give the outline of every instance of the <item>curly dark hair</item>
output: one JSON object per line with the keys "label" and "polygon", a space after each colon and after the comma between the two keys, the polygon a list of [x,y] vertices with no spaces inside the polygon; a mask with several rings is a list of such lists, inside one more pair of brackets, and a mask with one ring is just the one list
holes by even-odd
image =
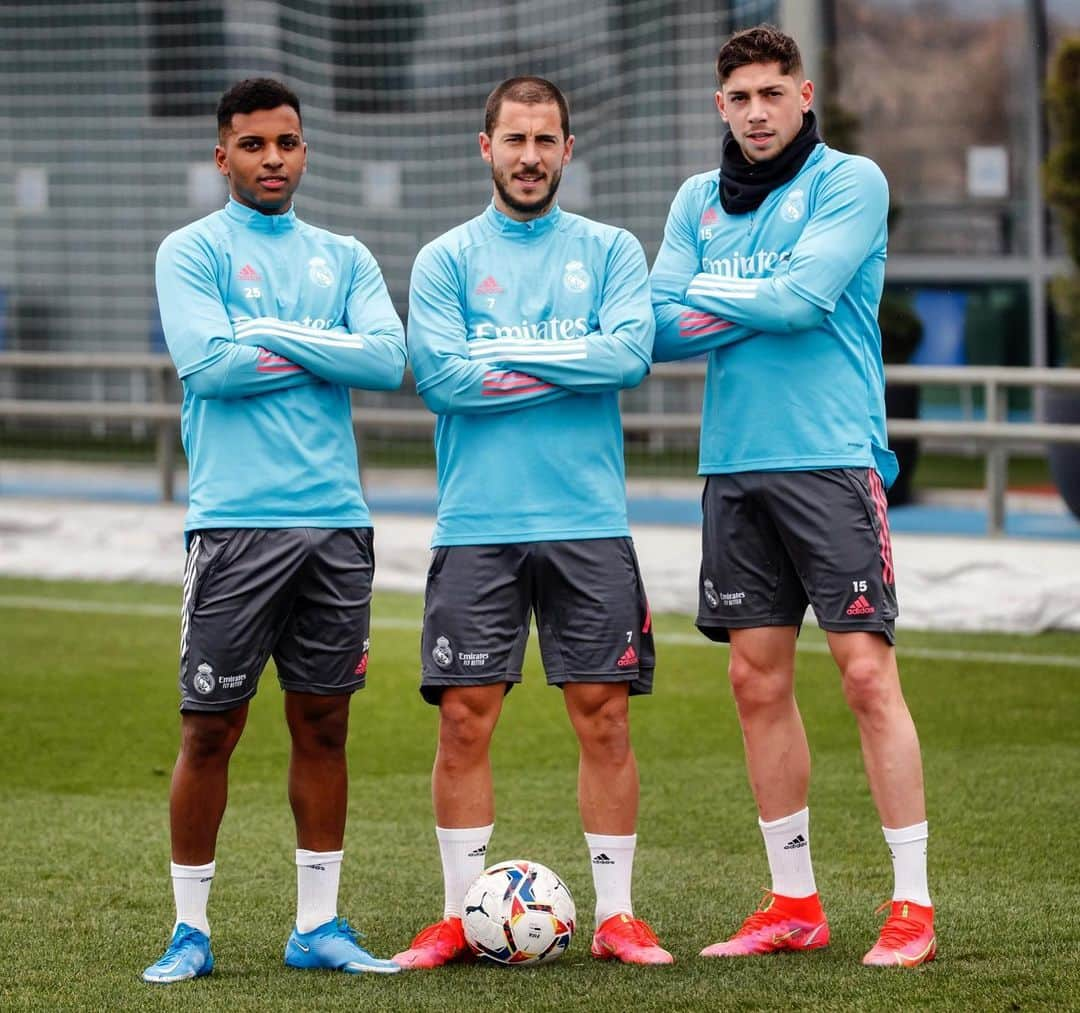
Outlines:
{"label": "curly dark hair", "polygon": [[797,44],[793,38],[771,24],[762,24],[733,34],[719,50],[716,67],[717,80],[721,87],[730,75],[740,67],[752,64],[777,62],[780,66],[781,74],[799,77],[803,70],[802,58]]}
{"label": "curly dark hair", "polygon": [[242,80],[233,85],[222,95],[217,108],[217,120],[219,133],[230,128],[234,114],[247,114],[257,111],[275,109],[283,105],[291,106],[300,118],[300,103],[297,95],[282,82],[268,78],[252,78]]}

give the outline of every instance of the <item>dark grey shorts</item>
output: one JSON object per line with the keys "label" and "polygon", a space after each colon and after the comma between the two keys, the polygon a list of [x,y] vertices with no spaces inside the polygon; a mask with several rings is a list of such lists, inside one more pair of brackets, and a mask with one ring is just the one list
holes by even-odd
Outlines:
{"label": "dark grey shorts", "polygon": [[655,659],[650,614],[633,546],[628,537],[436,548],[427,578],[422,646],[422,696],[435,705],[447,686],[465,686],[520,682],[531,614],[535,613],[542,659],[549,684],[629,682],[631,695],[651,692]]}
{"label": "dark grey shorts", "polygon": [[837,632],[861,631],[880,632],[893,643],[897,604],[884,489],[876,471],[860,469],[826,469],[806,471],[752,472],[708,476],[703,496],[703,532],[697,627],[712,640],[727,641],[730,628],[801,625],[809,602],[822,629]]}
{"label": "dark grey shorts", "polygon": [[181,711],[222,711],[231,709],[254,696],[262,669],[273,656],[283,690],[324,695],[349,693],[363,687],[367,668],[374,554],[372,529],[289,528],[285,529],[213,529],[191,534],[185,574],[181,629],[180,675]]}

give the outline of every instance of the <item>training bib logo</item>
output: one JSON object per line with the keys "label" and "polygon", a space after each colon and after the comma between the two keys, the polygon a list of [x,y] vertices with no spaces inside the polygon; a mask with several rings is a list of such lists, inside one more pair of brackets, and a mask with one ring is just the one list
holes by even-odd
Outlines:
{"label": "training bib logo", "polygon": [[781,211],[781,215],[785,221],[792,222],[797,221],[805,215],[805,197],[803,189],[795,189],[789,193],[782,206]]}
{"label": "training bib logo", "polygon": [[565,265],[563,279],[565,287],[576,294],[584,291],[589,287],[589,279],[582,262],[574,260],[569,262]]}
{"label": "training bib logo", "polygon": [[334,280],[334,276],[325,258],[319,257],[312,257],[308,263],[308,274],[311,281],[320,287],[327,288],[333,284]]}

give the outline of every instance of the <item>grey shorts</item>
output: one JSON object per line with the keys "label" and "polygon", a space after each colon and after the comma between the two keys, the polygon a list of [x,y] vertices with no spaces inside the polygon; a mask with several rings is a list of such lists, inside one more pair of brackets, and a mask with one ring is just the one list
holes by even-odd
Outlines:
{"label": "grey shorts", "polygon": [[866,631],[881,633],[893,644],[897,604],[884,488],[876,471],[850,468],[803,471],[751,472],[708,476],[703,496],[703,531],[697,626],[710,639],[727,642],[729,629],[801,625],[808,603],[812,606],[821,629],[837,632]]}
{"label": "grey shorts", "polygon": [[372,528],[340,529],[288,528],[284,529],[215,529],[191,533],[184,579],[179,680],[182,711],[226,711],[253,697],[263,668],[271,656],[276,663],[280,685],[287,691],[325,695],[350,693],[364,686],[368,659],[371,590],[374,565]]}
{"label": "grey shorts", "polygon": [[632,541],[627,537],[506,544],[440,547],[434,550],[427,581],[421,653],[422,671],[421,693],[426,701],[437,705],[444,687],[498,684],[509,686],[520,681],[531,616],[535,613],[542,659],[549,684],[628,682],[631,694],[651,693],[655,662],[651,618]]}

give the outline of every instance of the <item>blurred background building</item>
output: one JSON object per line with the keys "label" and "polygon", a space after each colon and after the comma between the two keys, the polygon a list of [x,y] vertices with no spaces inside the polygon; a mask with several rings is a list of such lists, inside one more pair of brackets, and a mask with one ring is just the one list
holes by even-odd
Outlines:
{"label": "blurred background building", "polygon": [[[574,0],[427,0],[341,3],[316,0],[37,0],[0,6],[0,349],[146,352],[163,348],[153,292],[154,250],[165,233],[223,204],[225,187],[212,162],[215,102],[230,82],[248,75],[279,75],[299,91],[310,150],[308,174],[296,200],[301,217],[367,243],[382,266],[396,304],[404,316],[411,259],[422,244],[485,206],[491,183],[476,150],[484,100],[494,83],[515,73],[535,73],[555,79],[569,94],[577,146],[560,195],[564,207],[629,228],[654,256],[671,198],[683,177],[717,163],[721,125],[713,105],[715,49],[730,31],[769,19],[800,38],[810,76],[816,80],[827,141],[874,157],[890,179],[894,204],[888,283],[907,294],[926,327],[916,361],[1041,365],[1057,360],[1046,282],[1065,262],[1039,188],[1039,168],[1046,144],[1041,94],[1046,62],[1060,38],[1080,30],[1080,6],[1073,0],[778,0],[578,2]],[[132,376],[64,373],[56,384],[132,384]],[[0,382],[10,386],[47,380],[25,370]],[[689,411],[677,384],[664,393]]]}

